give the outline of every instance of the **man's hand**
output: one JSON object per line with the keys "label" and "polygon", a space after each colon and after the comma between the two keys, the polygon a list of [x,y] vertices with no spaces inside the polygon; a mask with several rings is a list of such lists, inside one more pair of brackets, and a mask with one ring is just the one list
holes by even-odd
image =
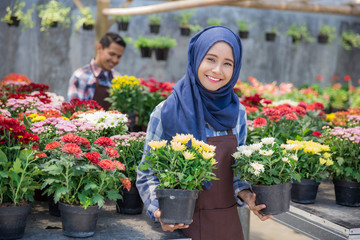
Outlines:
{"label": "man's hand", "polygon": [[249,207],[252,212],[257,216],[258,216],[261,221],[264,221],[274,216],[272,215],[265,215],[260,212],[260,210],[266,208],[266,205],[262,204],[260,205],[256,205],[255,202],[256,198],[256,194],[247,189],[246,189],[239,192],[238,195]]}
{"label": "man's hand", "polygon": [[188,228],[189,226],[189,224],[180,223],[172,224],[166,224],[162,222],[160,216],[161,218],[161,213],[159,209],[157,209],[154,214],[154,217],[159,219],[159,220],[161,224],[163,232],[164,231],[168,231],[172,232],[177,229],[181,229]]}

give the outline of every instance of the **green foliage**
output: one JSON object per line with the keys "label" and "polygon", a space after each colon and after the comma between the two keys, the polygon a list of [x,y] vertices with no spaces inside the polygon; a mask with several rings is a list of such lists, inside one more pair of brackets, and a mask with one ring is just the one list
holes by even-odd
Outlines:
{"label": "green foliage", "polygon": [[197,33],[203,29],[203,27],[196,23],[197,24],[190,24],[189,27],[191,32],[196,33]]}
{"label": "green foliage", "polygon": [[[146,170],[150,168],[157,176],[160,182],[159,189],[166,189],[202,190],[204,182],[217,179],[212,169],[215,169],[214,146],[208,145],[205,143],[194,139],[192,135],[177,135],[167,146],[167,141],[151,141],[149,144],[151,148],[145,157],[147,161],[140,165],[140,170]],[[191,140],[191,148],[189,142]]]}
{"label": "green foliage", "polygon": [[139,48],[144,47],[154,48],[155,44],[155,40],[152,38],[148,37],[144,37],[140,35],[139,35],[137,39],[134,42],[134,46],[139,49]]}
{"label": "green foliage", "polygon": [[238,20],[237,23],[238,26],[240,31],[247,31],[253,27],[256,23],[254,22],[249,24],[248,22],[247,24],[247,20]]}
{"label": "green foliage", "polygon": [[12,203],[15,205],[19,205],[23,201],[34,201],[34,191],[40,187],[36,180],[36,176],[40,175],[41,171],[38,166],[36,158],[34,157],[35,151],[24,149],[20,151],[18,156],[14,161],[10,160],[2,149],[0,149],[0,205],[3,203]]}
{"label": "green foliage", "polygon": [[129,22],[131,18],[131,16],[114,16],[114,21],[119,22]]}
{"label": "green foliage", "polygon": [[22,30],[26,30],[30,28],[33,28],[35,24],[32,19],[33,10],[35,10],[32,8],[28,9],[25,14],[22,9],[25,7],[26,3],[24,2],[19,2],[19,0],[17,0],[13,8],[12,8],[8,6],[6,9],[6,14],[0,21],[5,22],[11,24],[14,22],[11,18],[13,16],[17,18],[20,22],[22,26]]}
{"label": "green foliage", "polygon": [[320,27],[319,32],[319,34],[322,35],[328,36],[328,40],[327,43],[329,43],[329,44],[333,42],[333,41],[336,37],[336,28],[329,25],[324,24]]}
{"label": "green foliage", "polygon": [[187,10],[185,11],[180,11],[176,16],[175,14],[174,19],[178,22],[179,26],[184,27],[188,27],[191,19],[194,13],[194,11]]}
{"label": "green foliage", "polygon": [[341,36],[341,43],[343,47],[347,50],[351,50],[353,48],[360,48],[360,34],[356,33],[352,30],[348,30],[344,32],[343,32]]}
{"label": "green foliage", "polygon": [[271,137],[269,138],[264,138],[259,142],[249,145],[238,147],[237,151],[232,155],[235,159],[235,163],[233,166],[234,170],[234,174],[242,180],[248,181],[254,185],[272,185],[286,183],[295,180],[300,180],[300,175],[296,173],[296,157],[289,152],[285,150],[285,146],[281,146],[280,142]]}
{"label": "green foliage", "polygon": [[63,27],[68,28],[70,25],[70,16],[69,16],[71,9],[70,7],[65,7],[60,3],[55,0],[50,0],[50,2],[38,6],[39,14],[40,19],[41,17],[41,26],[40,31],[48,31],[48,30],[54,22],[56,22],[60,23]]}
{"label": "green foliage", "polygon": [[77,20],[75,24],[75,31],[77,31],[84,25],[93,25],[95,24],[95,20],[93,14],[92,16],[91,9],[88,7],[83,7],[85,8],[81,8],[80,11],[81,15],[77,16]]}
{"label": "green foliage", "polygon": [[218,18],[209,18],[207,21],[207,25],[210,26],[218,26],[222,25],[222,23],[220,19]]}
{"label": "green foliage", "polygon": [[291,37],[293,38],[295,42],[293,43],[296,45],[300,43],[301,41],[301,39],[303,39],[308,42],[314,42],[315,39],[310,36],[310,33],[305,23],[304,23],[301,25],[299,25],[295,23],[291,24],[293,25],[290,25],[286,32],[286,35]]}
{"label": "green foliage", "polygon": [[154,42],[154,48],[171,48],[177,45],[177,43],[176,39],[172,38],[169,36],[158,36],[153,38]]}
{"label": "green foliage", "polygon": [[151,14],[153,15],[149,15],[148,19],[148,23],[151,25],[160,25],[162,21],[162,18],[159,16],[155,14]]}

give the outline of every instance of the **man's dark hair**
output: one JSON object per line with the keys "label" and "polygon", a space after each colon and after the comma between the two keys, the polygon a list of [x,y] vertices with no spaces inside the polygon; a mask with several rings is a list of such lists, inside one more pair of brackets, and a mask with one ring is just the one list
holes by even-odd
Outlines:
{"label": "man's dark hair", "polygon": [[126,47],[126,44],[122,37],[118,34],[113,32],[108,32],[100,39],[99,43],[101,44],[102,48],[108,48],[112,42],[113,42],[121,46]]}

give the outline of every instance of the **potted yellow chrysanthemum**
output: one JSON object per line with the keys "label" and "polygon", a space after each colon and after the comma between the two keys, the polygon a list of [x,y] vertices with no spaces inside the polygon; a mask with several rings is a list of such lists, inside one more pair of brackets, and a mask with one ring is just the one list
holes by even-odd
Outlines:
{"label": "potted yellow chrysanthemum", "polygon": [[190,134],[176,134],[169,143],[165,140],[159,141],[150,141],[148,146],[152,147],[145,157],[147,161],[140,166],[140,170],[145,170],[150,169],[154,171],[160,182],[156,194],[159,200],[159,206],[161,213],[161,221],[168,224],[179,223],[190,223],[192,219],[193,214],[198,192],[202,190],[203,183],[217,179],[212,169],[215,169],[216,163],[214,158],[215,154],[215,146],[210,145],[196,139]]}
{"label": "potted yellow chrysanthemum", "polygon": [[291,196],[291,201],[304,204],[314,203],[316,198],[318,187],[322,179],[326,179],[329,175],[327,171],[328,167],[332,165],[333,161],[331,160],[332,154],[328,151],[330,151],[330,147],[313,141],[301,141],[287,140],[287,144],[286,147],[288,151],[293,152],[297,157],[297,165],[296,172],[301,176],[301,181],[295,181],[292,183]]}

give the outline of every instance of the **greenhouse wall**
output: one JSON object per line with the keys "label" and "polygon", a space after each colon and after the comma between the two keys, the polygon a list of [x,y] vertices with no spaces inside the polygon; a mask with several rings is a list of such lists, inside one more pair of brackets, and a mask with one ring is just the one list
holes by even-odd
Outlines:
{"label": "greenhouse wall", "polygon": [[[249,76],[253,76],[263,83],[273,83],[289,82],[299,87],[305,84],[317,84],[317,76],[321,75],[324,79],[320,84],[324,86],[330,85],[334,75],[339,77],[339,82],[344,83],[342,78],[346,75],[351,76],[353,85],[357,86],[360,78],[360,49],[346,50],[341,45],[340,36],[343,31],[350,29],[360,33],[360,17],[340,15],[289,11],[267,10],[233,7],[228,6],[212,6],[196,8],[191,22],[206,27],[208,18],[219,18],[223,24],[238,33],[237,21],[243,19],[256,24],[250,30],[250,35],[248,39],[242,39],[243,49],[242,67],[240,77],[241,81],[247,81]],[[51,91],[61,95],[66,96],[69,79],[74,70],[88,63],[94,55],[95,31],[86,31],[81,29],[76,33],[74,29],[75,16],[80,12],[70,0],[60,0],[66,6],[71,7],[72,23],[70,28],[57,27],[46,32],[40,32],[40,22],[37,9],[33,14],[35,27],[22,32],[21,27],[9,27],[5,22],[0,22],[0,77],[4,76],[14,72],[26,75],[34,82],[49,84]],[[164,36],[168,35],[176,39],[178,44],[170,50],[168,61],[156,61],[154,54],[151,59],[141,58],[138,50],[130,43],[126,49],[121,62],[115,69],[123,74],[132,75],[146,79],[152,77],[160,81],[176,82],[184,75],[187,61],[187,49],[189,41],[194,32],[188,37],[180,36],[179,26],[174,18],[178,11],[157,14],[163,18],[159,35]],[[299,45],[294,46],[290,37],[286,36],[285,32],[292,23],[300,24],[304,23],[309,27],[312,37],[316,38],[321,24],[331,25],[337,29],[337,37],[331,45],[318,44],[317,41],[310,43],[302,41]],[[134,42],[139,35],[146,36],[156,36],[150,33],[147,19],[148,15],[138,15],[132,17],[127,31],[119,31],[116,24],[111,25],[109,31],[118,32],[121,36],[131,37]],[[279,34],[274,42],[267,42],[264,38],[265,31],[279,25]],[[0,3],[0,19],[5,15],[7,6],[12,6],[15,1],[3,0]],[[163,1],[134,0],[130,7],[165,2]],[[26,0],[25,10],[33,5],[38,5],[48,2],[44,0]],[[91,7],[94,15],[96,14],[96,1],[82,0],[83,5]],[[110,7],[120,7],[124,0],[112,0]]]}

